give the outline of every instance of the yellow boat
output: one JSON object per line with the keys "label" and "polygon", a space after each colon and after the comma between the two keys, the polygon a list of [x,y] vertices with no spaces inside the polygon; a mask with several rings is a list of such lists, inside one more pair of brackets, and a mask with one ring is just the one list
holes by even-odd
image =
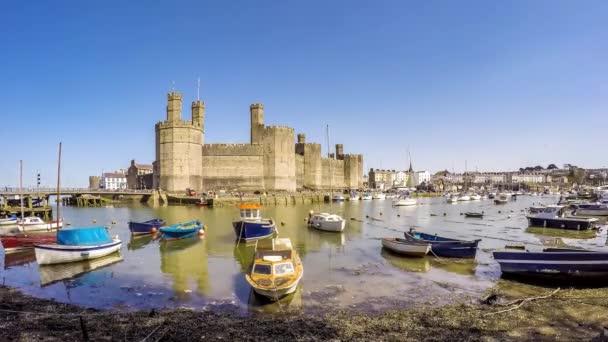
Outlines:
{"label": "yellow boat", "polygon": [[290,240],[286,238],[272,239],[272,245],[269,247],[258,246],[255,252],[253,264],[246,276],[246,280],[252,287],[256,293],[269,299],[275,301],[295,291],[303,275],[303,266],[297,251],[294,249]]}

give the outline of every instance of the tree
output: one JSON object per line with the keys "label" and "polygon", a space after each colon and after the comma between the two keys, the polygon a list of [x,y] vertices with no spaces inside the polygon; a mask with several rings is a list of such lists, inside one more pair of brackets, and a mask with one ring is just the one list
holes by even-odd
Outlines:
{"label": "tree", "polygon": [[574,167],[570,169],[569,175],[568,177],[571,183],[582,184],[584,183],[585,175],[585,171],[586,170],[579,168]]}
{"label": "tree", "polygon": [[536,171],[542,171],[543,169],[543,167],[539,165],[538,165],[533,168],[535,172]]}
{"label": "tree", "polygon": [[558,168],[555,164],[549,164],[547,167],[547,169],[551,170],[555,169],[559,169]]}

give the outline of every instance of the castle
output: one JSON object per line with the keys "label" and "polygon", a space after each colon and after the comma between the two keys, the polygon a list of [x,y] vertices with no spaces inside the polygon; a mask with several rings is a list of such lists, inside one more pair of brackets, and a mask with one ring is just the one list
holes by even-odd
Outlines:
{"label": "castle", "polygon": [[168,96],[168,101],[166,111],[167,119],[155,125],[156,156],[153,164],[154,174],[154,187],[171,192],[182,192],[189,188],[195,190],[212,190],[277,191],[294,191],[304,189],[325,189],[331,186],[336,189],[362,189],[363,173],[363,155],[344,154],[342,144],[336,144],[335,153],[329,158],[321,158],[321,144],[306,143],[304,134],[298,134],[296,143],[294,128],[279,126],[264,126],[264,108],[262,104],[254,104],[250,105],[251,131],[249,144],[204,144],[204,125],[205,103],[199,100],[192,102],[192,117],[189,122],[181,119],[182,101],[182,93],[170,92]]}

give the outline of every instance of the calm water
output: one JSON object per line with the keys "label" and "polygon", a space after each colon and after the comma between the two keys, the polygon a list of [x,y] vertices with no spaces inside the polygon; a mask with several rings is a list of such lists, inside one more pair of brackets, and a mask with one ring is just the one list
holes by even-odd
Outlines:
{"label": "calm water", "polygon": [[[271,312],[288,309],[309,311],[339,308],[354,308],[362,310],[383,310],[387,308],[414,305],[421,302],[442,303],[473,297],[477,298],[500,277],[498,265],[491,259],[491,250],[520,242],[530,243],[530,249],[542,247],[536,245],[560,243],[596,249],[606,249],[606,232],[572,232],[540,228],[528,229],[522,209],[535,203],[555,204],[557,197],[523,197],[500,207],[489,200],[447,204],[443,198],[421,198],[417,207],[392,207],[389,200],[360,201],[334,204],[334,210],[348,219],[346,230],[341,234],[321,232],[307,227],[305,221],[309,210],[328,211],[330,206],[325,204],[266,207],[263,215],[277,220],[280,237],[289,237],[300,254],[304,264],[304,276],[298,291],[277,303],[268,303],[256,297],[244,279],[244,273],[252,258],[255,247],[236,243],[231,223],[239,214],[235,207],[205,208],[178,206],[154,208],[143,206],[96,208],[62,208],[63,217],[73,226],[106,225],[123,240],[122,253],[91,262],[39,267],[32,252],[2,256],[2,284],[17,287],[35,296],[100,308],[131,309],[158,307],[179,307],[246,312]],[[439,233],[456,238],[483,238],[475,261],[446,260],[429,257],[419,259],[402,258],[382,250],[379,238],[384,237],[400,237],[411,225],[424,232]],[[131,220],[144,220],[159,216],[170,223],[200,218],[208,228],[205,237],[171,242],[159,242],[147,237],[131,238],[127,224]],[[468,219],[460,214],[466,211],[485,211],[484,219]]]}

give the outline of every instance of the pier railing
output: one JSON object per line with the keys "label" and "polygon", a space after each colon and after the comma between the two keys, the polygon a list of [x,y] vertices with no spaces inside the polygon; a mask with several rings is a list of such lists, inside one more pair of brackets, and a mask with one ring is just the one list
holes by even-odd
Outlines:
{"label": "pier railing", "polygon": [[[77,188],[61,188],[60,194],[65,195],[88,194],[96,194],[101,195],[105,194],[109,195],[122,194],[129,195],[148,194],[152,193],[152,190],[121,189],[99,189]],[[0,195],[18,195],[22,193],[25,195],[53,195],[57,193],[57,188],[23,188],[23,190],[17,188],[5,187],[0,189]]]}

